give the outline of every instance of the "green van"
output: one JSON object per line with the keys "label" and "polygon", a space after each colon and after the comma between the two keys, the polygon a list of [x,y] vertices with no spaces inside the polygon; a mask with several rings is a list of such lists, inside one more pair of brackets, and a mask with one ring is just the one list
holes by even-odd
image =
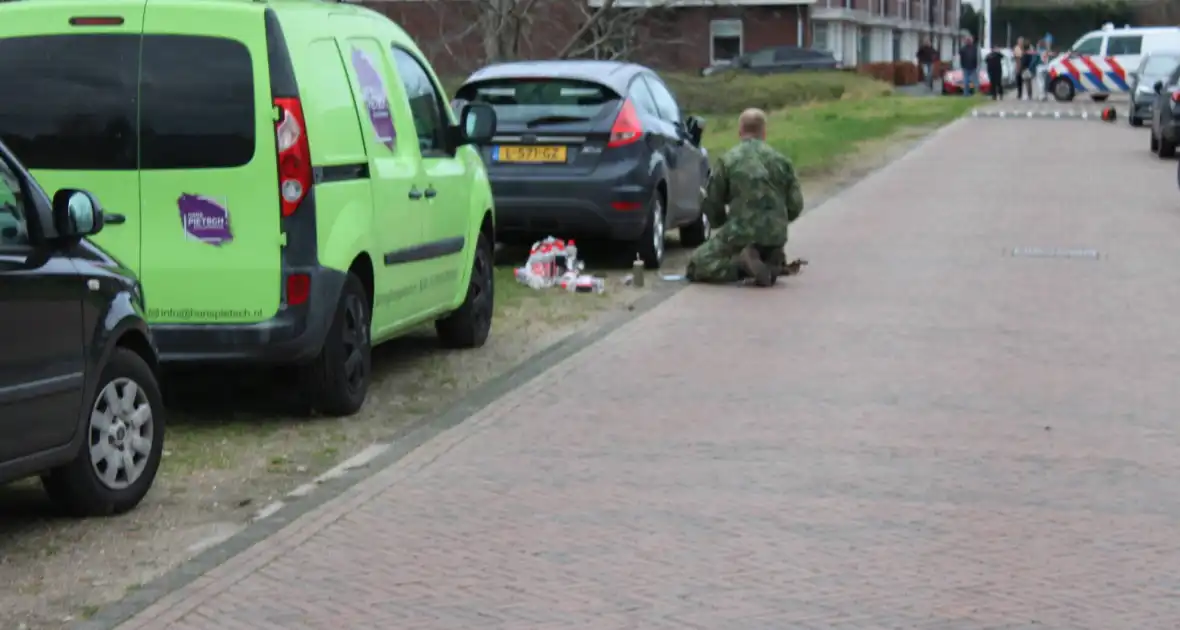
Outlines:
{"label": "green van", "polygon": [[382,15],[359,6],[309,0],[22,0],[0,3],[0,136],[48,189],[85,188],[104,201],[107,227],[94,240],[141,277],[150,321],[164,364],[264,363],[297,365],[314,408],[328,415],[350,415],[362,406],[370,378],[370,347],[432,319],[445,346],[476,347],[487,341],[493,310],[494,209],[484,165],[471,144],[489,141],[495,130],[495,112],[486,106],[468,106],[456,117],[435,74],[407,33]]}

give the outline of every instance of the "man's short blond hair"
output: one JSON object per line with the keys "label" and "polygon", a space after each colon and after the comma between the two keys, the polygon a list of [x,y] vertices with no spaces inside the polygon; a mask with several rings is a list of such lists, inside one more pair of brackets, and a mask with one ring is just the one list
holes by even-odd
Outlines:
{"label": "man's short blond hair", "polygon": [[765,135],[767,123],[767,117],[763,110],[755,108],[750,108],[742,112],[739,117],[739,134],[742,136],[750,136],[761,137]]}

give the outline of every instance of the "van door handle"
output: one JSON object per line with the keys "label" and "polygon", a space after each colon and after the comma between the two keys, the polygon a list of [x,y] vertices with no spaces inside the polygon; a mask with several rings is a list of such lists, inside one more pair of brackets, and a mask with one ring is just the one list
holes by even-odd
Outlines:
{"label": "van door handle", "polygon": [[409,191],[408,196],[410,200],[420,200],[423,196],[421,192],[415,187]]}
{"label": "van door handle", "polygon": [[437,191],[431,186],[425,190],[425,197],[429,199],[433,198],[437,195]]}
{"label": "van door handle", "polygon": [[124,215],[117,213],[104,213],[103,222],[104,224],[117,225],[123,224],[127,221]]}

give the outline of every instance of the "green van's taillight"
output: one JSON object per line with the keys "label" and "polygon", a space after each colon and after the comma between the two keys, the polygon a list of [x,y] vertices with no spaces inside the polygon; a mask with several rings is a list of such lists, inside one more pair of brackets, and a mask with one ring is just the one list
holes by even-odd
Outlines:
{"label": "green van's taillight", "polygon": [[300,98],[274,98],[274,105],[280,116],[275,128],[281,204],[282,217],[292,216],[312,186],[312,170],[310,160],[310,152]]}

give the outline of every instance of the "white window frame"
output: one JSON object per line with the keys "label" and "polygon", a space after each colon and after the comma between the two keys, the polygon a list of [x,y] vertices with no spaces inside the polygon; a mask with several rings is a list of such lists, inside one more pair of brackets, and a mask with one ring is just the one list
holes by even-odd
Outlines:
{"label": "white window frame", "polygon": [[741,19],[717,19],[710,21],[709,28],[709,43],[710,63],[714,64],[718,63],[715,53],[715,42],[717,38],[732,38],[736,36],[738,40],[738,56],[744,55],[744,31],[743,24]]}

